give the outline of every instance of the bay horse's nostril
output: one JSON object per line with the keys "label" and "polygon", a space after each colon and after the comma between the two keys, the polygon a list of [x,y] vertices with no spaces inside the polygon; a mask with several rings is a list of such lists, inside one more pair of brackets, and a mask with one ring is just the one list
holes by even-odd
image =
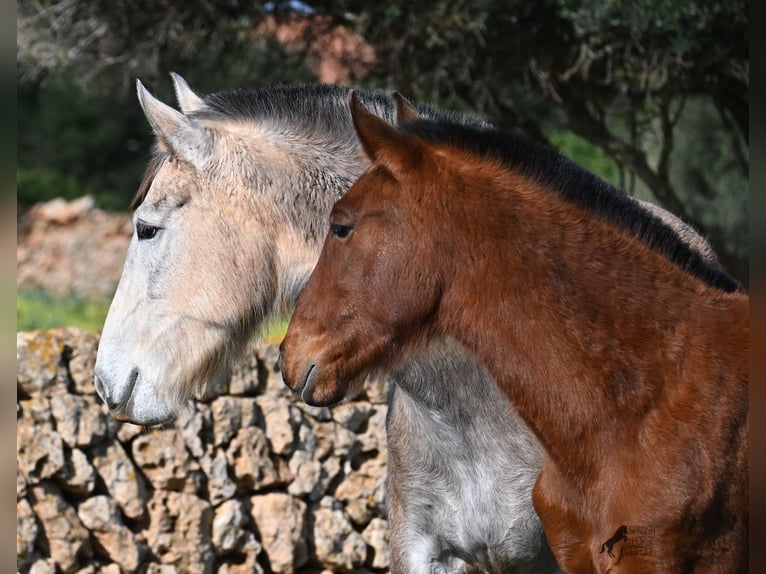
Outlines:
{"label": "bay horse's nostril", "polygon": [[277,367],[280,373],[282,373],[282,375],[284,380],[284,343],[281,343],[279,347],[279,355],[277,363]]}

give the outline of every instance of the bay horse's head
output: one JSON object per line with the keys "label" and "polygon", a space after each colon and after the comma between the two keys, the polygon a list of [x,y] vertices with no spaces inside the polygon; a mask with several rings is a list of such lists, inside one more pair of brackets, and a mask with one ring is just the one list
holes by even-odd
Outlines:
{"label": "bay horse's head", "polygon": [[432,186],[438,185],[440,165],[427,146],[369,112],[352,93],[350,99],[352,117],[360,142],[372,165],[331,210],[330,227],[317,266],[300,297],[282,346],[283,375],[287,384],[310,405],[328,405],[341,400],[352,386],[373,369],[407,358],[400,351],[418,349],[412,338],[414,332],[425,338],[429,319],[437,312],[440,298],[441,280],[430,264],[433,256],[431,242],[420,242],[421,236],[438,230],[420,220],[422,204],[428,201]]}

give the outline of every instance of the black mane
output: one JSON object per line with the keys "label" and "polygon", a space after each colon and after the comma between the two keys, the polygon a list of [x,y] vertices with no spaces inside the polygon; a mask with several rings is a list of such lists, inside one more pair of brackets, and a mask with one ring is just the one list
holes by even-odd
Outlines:
{"label": "black mane", "polygon": [[402,130],[430,142],[449,145],[484,158],[491,158],[558,193],[564,198],[590,213],[626,230],[645,244],[709,286],[728,292],[740,291],[740,284],[719,267],[707,261],[697,252],[669,225],[648,210],[632,197],[571,161],[556,149],[496,129],[472,127],[448,121],[434,121],[414,120],[401,125]]}

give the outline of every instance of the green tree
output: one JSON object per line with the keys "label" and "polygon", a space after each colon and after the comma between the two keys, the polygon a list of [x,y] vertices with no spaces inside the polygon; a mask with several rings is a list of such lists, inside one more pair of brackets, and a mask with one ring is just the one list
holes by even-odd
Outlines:
{"label": "green tree", "polygon": [[301,54],[289,52],[255,33],[265,16],[323,18],[360,34],[376,49],[377,61],[365,76],[355,80],[368,86],[395,88],[417,99],[484,114],[502,126],[567,148],[567,153],[636,194],[650,196],[694,226],[713,243],[724,265],[746,285],[748,280],[746,219],[748,203],[749,39],[747,0],[542,0],[538,2],[486,0],[414,0],[374,3],[358,0],[328,0],[256,2],[197,0],[182,4],[156,0],[118,0],[114,3],[62,0],[40,3],[23,0],[19,4],[18,51],[22,83],[65,69],[80,81],[112,91],[115,85],[129,85],[137,75],[151,79],[172,69],[181,69],[200,90],[307,77]]}
{"label": "green tree", "polygon": [[[357,0],[317,1],[311,5],[362,34],[384,56],[364,81],[390,86],[419,97],[479,111],[508,128],[519,129],[542,141],[563,127],[598,148],[615,161],[627,189],[636,191],[635,177],[656,200],[694,226],[712,242],[725,266],[747,284],[747,203],[749,98],[748,5],[746,0],[699,2],[692,0],[542,0],[538,2],[485,0],[481,1],[415,1],[371,4]],[[704,142],[705,150],[688,148],[688,141]]]}

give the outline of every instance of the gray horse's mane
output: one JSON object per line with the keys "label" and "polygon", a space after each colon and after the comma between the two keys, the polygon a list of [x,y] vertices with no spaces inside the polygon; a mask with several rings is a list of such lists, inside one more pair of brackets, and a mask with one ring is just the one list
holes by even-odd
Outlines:
{"label": "gray horse's mane", "polygon": [[[267,129],[278,135],[291,137],[314,143],[316,147],[331,150],[335,153],[355,154],[360,153],[348,106],[348,94],[352,88],[326,84],[307,84],[303,85],[285,85],[262,88],[238,89],[213,93],[202,97],[205,107],[188,115],[192,119],[213,122],[233,122],[258,125],[260,129]],[[369,110],[388,121],[395,121],[395,105],[391,97],[384,92],[355,88],[356,95]],[[438,109],[424,104],[413,103],[423,118],[445,120],[479,127],[491,125],[481,118]],[[167,156],[155,146],[140,186],[131,203],[131,209],[138,207],[143,201],[154,178]]]}
{"label": "gray horse's mane", "polygon": [[[270,125],[277,129],[288,129],[295,133],[334,143],[347,140],[356,147],[356,138],[348,106],[348,95],[352,88],[326,84],[310,84],[306,85],[285,85],[266,88],[244,89],[214,93],[204,97],[206,107],[190,117],[217,120],[235,120]],[[391,97],[384,92],[354,88],[356,94],[367,109],[388,121],[394,121],[396,107]],[[441,110],[425,104],[415,103],[416,108],[423,118],[449,121],[465,125],[490,126],[486,120],[445,110]]]}
{"label": "gray horse's mane", "polygon": [[[319,84],[315,85],[286,85],[267,88],[243,89],[214,93],[204,97],[206,107],[191,116],[196,119],[217,120],[230,120],[255,123],[280,131],[286,130],[316,140],[337,142],[355,138],[347,103],[349,88],[331,85]],[[394,107],[390,98],[383,93],[363,90],[357,90],[368,109],[390,121],[394,114]]]}

